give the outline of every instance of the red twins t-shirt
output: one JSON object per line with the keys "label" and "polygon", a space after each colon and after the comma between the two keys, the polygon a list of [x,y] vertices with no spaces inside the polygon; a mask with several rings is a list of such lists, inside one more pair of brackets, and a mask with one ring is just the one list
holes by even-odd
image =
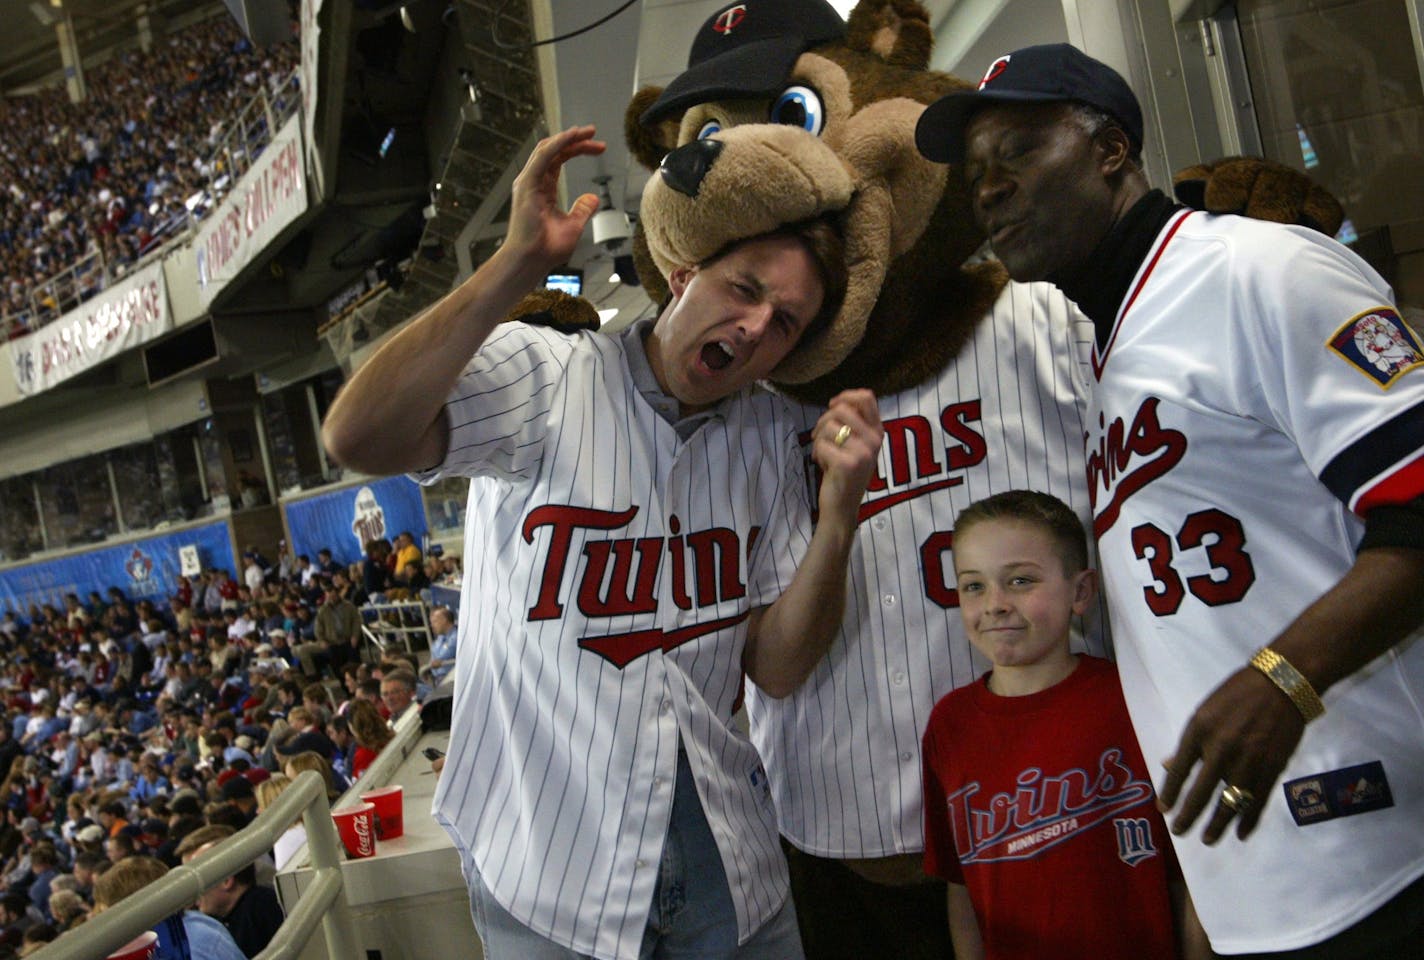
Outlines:
{"label": "red twins t-shirt", "polygon": [[1000,697],[988,691],[987,677],[945,696],[934,708],[923,740],[927,871],[950,881],[966,884],[977,915],[987,957],[993,960],[1074,960],[1137,960],[1177,956],[1167,880],[1179,876],[1169,839],[1122,698],[1116,668],[1105,660],[1082,655],[1074,672],[1050,689],[1022,697]]}

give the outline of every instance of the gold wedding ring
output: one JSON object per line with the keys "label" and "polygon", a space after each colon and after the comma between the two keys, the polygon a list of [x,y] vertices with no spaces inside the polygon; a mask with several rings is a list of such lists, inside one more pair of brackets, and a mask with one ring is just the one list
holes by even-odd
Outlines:
{"label": "gold wedding ring", "polygon": [[1244,813],[1254,805],[1255,799],[1251,791],[1234,785],[1229,784],[1221,791],[1220,800],[1222,805],[1237,813]]}
{"label": "gold wedding ring", "polygon": [[833,436],[832,441],[836,446],[840,447],[844,445],[852,433],[851,426],[842,424]]}

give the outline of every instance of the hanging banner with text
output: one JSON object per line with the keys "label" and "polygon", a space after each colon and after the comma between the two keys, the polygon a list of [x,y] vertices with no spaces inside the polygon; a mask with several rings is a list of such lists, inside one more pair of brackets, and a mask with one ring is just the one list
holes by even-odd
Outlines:
{"label": "hanging banner with text", "polygon": [[161,263],[154,263],[124,280],[35,332],[16,339],[9,344],[13,372],[17,388],[25,396],[37,394],[169,331],[173,325]]}
{"label": "hanging banner with text", "polygon": [[176,593],[184,554],[195,555],[202,568],[233,569],[234,555],[227,522],[216,522],[80,553],[0,570],[0,611],[13,610],[24,618],[30,605],[52,604],[62,611],[64,594],[73,593],[84,599],[91,590],[104,594],[115,585],[131,598],[165,599]]}
{"label": "hanging banner with text", "polygon": [[314,563],[321,549],[330,549],[334,560],[348,564],[363,559],[363,545],[369,540],[391,539],[403,530],[412,533],[416,542],[421,543],[428,527],[419,486],[404,476],[398,476],[371,481],[303,499],[283,502],[293,555],[306,554]]}
{"label": "hanging banner with text", "polygon": [[305,211],[308,204],[300,128],[301,120],[298,113],[286,123],[276,138],[265,148],[255,164],[238,182],[221,205],[204,222],[195,242],[200,304],[206,309],[218,294],[267,248],[283,230]]}

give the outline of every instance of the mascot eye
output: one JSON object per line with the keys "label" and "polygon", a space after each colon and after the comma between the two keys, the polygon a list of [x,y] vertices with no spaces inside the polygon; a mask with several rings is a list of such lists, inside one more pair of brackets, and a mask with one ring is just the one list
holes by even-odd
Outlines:
{"label": "mascot eye", "polygon": [[824,125],[824,112],[822,102],[818,93],[809,87],[797,85],[789,87],[778,96],[771,108],[769,120],[773,123],[799,127],[815,135],[819,135]]}
{"label": "mascot eye", "polygon": [[699,129],[696,140],[705,139],[721,131],[722,127],[718,121],[714,120],[709,120]]}

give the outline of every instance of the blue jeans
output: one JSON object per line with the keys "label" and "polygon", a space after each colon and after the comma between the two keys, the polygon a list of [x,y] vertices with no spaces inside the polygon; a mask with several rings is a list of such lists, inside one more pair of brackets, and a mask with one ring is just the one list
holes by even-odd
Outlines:
{"label": "blue jeans", "polygon": [[[802,960],[803,954],[793,902],[789,896],[781,910],[763,925],[746,944],[739,947],[735,909],[715,841],[703,812],[686,755],[680,751],[674,802],[651,909],[637,960]],[[482,941],[486,960],[590,960],[587,956],[545,939],[509,914],[494,898],[481,879],[469,855],[462,850],[462,864],[471,893],[473,921]]]}

